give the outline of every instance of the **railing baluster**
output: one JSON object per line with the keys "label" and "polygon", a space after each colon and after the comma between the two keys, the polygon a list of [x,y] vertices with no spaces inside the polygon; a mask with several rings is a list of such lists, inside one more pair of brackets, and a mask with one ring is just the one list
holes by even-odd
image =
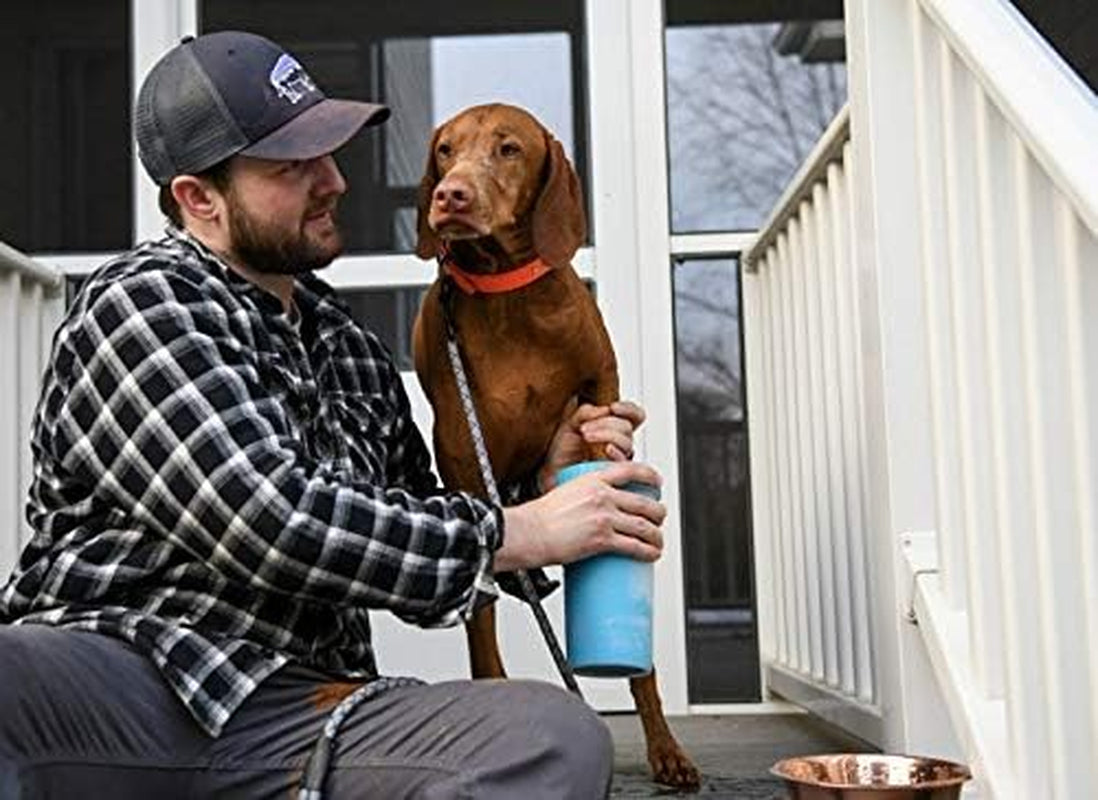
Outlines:
{"label": "railing baluster", "polygon": [[[1086,467],[1089,461],[1086,416],[1095,412],[1082,404],[1083,342],[1078,325],[1082,310],[1076,293],[1082,269],[1078,218],[1064,194],[1054,189],[1054,199],[1050,209],[1055,246],[1053,261],[1060,269],[1041,269],[1041,278],[1048,286],[1050,313],[1046,353],[1053,354],[1044,365],[1046,372],[1055,371],[1064,384],[1048,389],[1059,392],[1054,406],[1050,404],[1048,457],[1051,462],[1049,493],[1050,529],[1053,533],[1053,565],[1060,612],[1056,616],[1061,638],[1060,667],[1065,674],[1065,693],[1068,697],[1091,702],[1069,702],[1064,720],[1070,770],[1065,779],[1071,787],[1079,787],[1093,775],[1093,763],[1087,763],[1098,751],[1098,732],[1091,713],[1098,688],[1098,664],[1093,660],[1089,637],[1095,610],[1086,605],[1096,595],[1088,573],[1096,543],[1091,511],[1098,488]],[[1098,270],[1098,262],[1091,262],[1086,269]],[[1081,609],[1078,615],[1063,612],[1072,608]],[[1091,307],[1086,312],[1092,317],[1098,309]]]}
{"label": "railing baluster", "polygon": [[789,639],[792,631],[786,587],[782,571],[790,558],[785,535],[785,522],[788,505],[788,493],[783,470],[784,437],[782,431],[784,405],[781,390],[783,376],[782,369],[782,353],[783,341],[781,335],[777,278],[777,250],[772,246],[767,253],[765,276],[763,280],[765,302],[764,308],[768,318],[760,322],[767,334],[765,367],[768,373],[762,378],[767,383],[769,401],[765,409],[767,424],[771,495],[770,518],[772,525],[769,531],[774,559],[767,567],[774,578],[771,583],[774,595],[775,615],[779,622],[777,637],[778,663],[788,663],[791,649]]}
{"label": "railing baluster", "polygon": [[835,445],[838,463],[836,508],[836,563],[837,567],[840,689],[846,694],[858,695],[856,648],[858,616],[855,599],[856,583],[863,578],[853,565],[854,538],[858,536],[860,523],[857,472],[856,388],[853,384],[853,339],[851,335],[852,317],[849,240],[847,234],[846,177],[841,163],[832,163],[827,170],[827,203],[831,227],[830,257],[831,273],[828,277],[832,285],[830,294],[831,320],[834,327],[834,366],[838,437]]}
{"label": "railing baluster", "polygon": [[807,605],[807,585],[805,569],[804,514],[802,467],[801,427],[799,423],[801,400],[799,389],[799,366],[798,355],[800,344],[797,339],[795,259],[791,245],[794,235],[792,230],[778,239],[778,248],[781,273],[779,279],[783,297],[783,331],[785,343],[785,397],[787,420],[787,459],[789,495],[789,509],[787,534],[792,558],[788,567],[787,586],[793,608],[793,652],[792,667],[806,673],[811,671]]}
{"label": "railing baluster", "polygon": [[801,511],[801,484],[796,359],[797,347],[793,300],[795,278],[791,261],[790,233],[786,230],[776,243],[779,256],[779,285],[781,294],[784,355],[784,405],[786,444],[785,458],[787,481],[787,507],[785,532],[790,559],[787,565],[786,589],[791,607],[791,666],[798,671],[808,671],[809,653],[807,627],[803,554],[803,519]]}
{"label": "railing baluster", "polygon": [[32,453],[26,442],[30,434],[33,412],[36,404],[41,375],[40,370],[41,353],[44,347],[41,322],[44,311],[44,294],[42,284],[35,282],[24,288],[21,294],[17,359],[18,365],[17,379],[14,392],[17,406],[18,437],[21,443],[17,450],[18,460],[18,469],[15,475],[18,493],[17,512],[18,521],[15,530],[20,546],[30,537],[30,528],[24,517],[22,501],[30,485],[32,468]]}
{"label": "railing baluster", "polygon": [[[751,531],[770,531],[774,529],[772,518],[774,488],[772,482],[772,447],[770,441],[771,404],[768,333],[768,325],[743,326],[746,399],[751,421],[748,427],[748,452],[754,467],[751,473]],[[774,588],[771,572],[766,567],[775,561],[773,540],[770,536],[755,536],[753,549],[753,586],[755,601],[760,665],[773,658],[776,652],[775,639],[776,622]],[[741,284],[742,307],[741,318],[768,319],[766,293],[769,287],[765,281],[745,280],[741,270],[739,277]]]}
{"label": "railing baluster", "polygon": [[867,413],[864,392],[864,362],[859,324],[862,306],[855,243],[854,205],[855,165],[852,146],[848,139],[841,150],[844,175],[842,199],[844,206],[847,291],[844,296],[849,302],[849,319],[850,353],[853,369],[852,402],[855,462],[852,467],[855,518],[854,535],[851,541],[851,570],[854,582],[853,588],[855,619],[855,667],[858,699],[865,703],[877,703],[879,699],[875,668],[873,613],[870,598],[871,591],[869,541],[868,446],[865,422]]}
{"label": "railing baluster", "polygon": [[948,99],[951,115],[947,130],[946,210],[949,251],[948,271],[952,303],[952,360],[954,395],[952,399],[956,429],[953,439],[959,470],[959,524],[949,533],[960,541],[946,544],[948,550],[963,557],[958,566],[964,570],[971,658],[976,680],[989,699],[1002,696],[1001,633],[995,606],[1000,602],[999,561],[997,549],[987,545],[992,532],[987,406],[985,311],[980,266],[979,209],[975,167],[980,155],[975,123],[976,110],[982,108],[983,95],[964,68],[951,58]]}
{"label": "railing baluster", "polygon": [[1026,428],[1024,389],[1018,355],[1022,352],[1019,321],[1021,310],[1018,249],[1015,233],[1020,187],[1011,161],[1017,142],[994,107],[986,104],[977,119],[977,135],[981,143],[977,161],[983,284],[987,307],[988,406],[994,502],[994,525],[999,551],[1003,636],[1001,655],[1009,748],[1017,767],[1022,797],[1049,796],[1048,776],[1050,772],[1047,749],[1027,747],[1027,735],[1045,742],[1047,729],[1041,696],[1031,690],[1040,681],[1041,667],[1034,643],[1038,637],[1039,627],[1028,592],[1035,555],[1032,537],[1028,440],[1019,433]]}
{"label": "railing baluster", "polygon": [[[1034,572],[1040,635],[1036,643],[1043,656],[1043,688],[1046,695],[1054,796],[1069,797],[1071,787],[1083,785],[1068,779],[1083,763],[1089,772],[1091,755],[1077,752],[1077,742],[1071,740],[1068,723],[1080,665],[1078,655],[1077,616],[1066,611],[1081,608],[1082,596],[1073,577],[1078,574],[1063,545],[1072,520],[1065,516],[1064,498],[1071,495],[1063,490],[1071,481],[1062,464],[1070,459],[1069,430],[1064,424],[1067,407],[1066,365],[1063,358],[1065,304],[1054,272],[1046,268],[1058,255],[1051,210],[1056,196],[1045,173],[1036,169],[1027,153],[1022,156],[1023,194],[1019,223],[1022,293],[1021,323],[1029,423],[1024,434],[1029,437],[1033,463],[1031,487],[1034,501],[1033,535],[1037,545]],[[1082,756],[1073,764],[1072,755]]]}
{"label": "railing baluster", "polygon": [[961,201],[950,190],[957,161],[956,137],[950,135],[955,115],[954,56],[944,41],[939,38],[938,57],[939,68],[941,152],[944,168],[941,175],[932,175],[926,187],[932,192],[934,181],[941,180],[940,196],[944,203],[930,215],[941,214],[934,236],[940,236],[945,250],[934,254],[944,256],[938,263],[924,261],[928,309],[927,333],[930,346],[929,365],[931,381],[934,431],[938,545],[941,560],[940,568],[948,602],[956,610],[964,610],[968,591],[965,569],[966,559],[963,528],[963,478],[959,465],[959,425],[956,401],[957,395],[954,350],[956,339],[951,260],[956,257],[950,244],[951,227],[949,223],[950,203],[956,204]]}
{"label": "railing baluster", "polygon": [[935,455],[935,499],[943,582],[952,606],[960,608],[964,602],[963,541],[960,536],[960,479],[957,468],[957,459],[948,451],[955,439],[953,371],[949,366],[953,335],[949,282],[950,260],[945,168],[957,160],[946,134],[950,126],[952,90],[952,56],[946,44],[917,5],[912,8],[913,22],[916,136],[915,144],[918,167],[921,258],[926,307],[927,366],[931,391],[932,431]]}
{"label": "railing baluster", "polygon": [[[839,687],[845,684],[845,674],[850,670],[844,662],[843,651],[846,638],[843,634],[849,629],[849,618],[846,610],[849,586],[846,580],[848,555],[845,539],[845,494],[842,480],[844,467],[841,440],[840,376],[837,365],[837,321],[835,317],[835,278],[834,255],[835,228],[831,198],[833,187],[818,182],[811,193],[817,221],[816,229],[817,237],[816,290],[819,318],[818,330],[820,339],[822,411],[826,427],[822,438],[823,464],[827,485],[827,495],[823,560],[825,565],[824,584],[825,595],[824,632],[825,679],[830,686]],[[829,181],[838,168],[831,164],[826,175]]]}
{"label": "railing baluster", "polygon": [[795,663],[797,650],[796,637],[795,603],[792,597],[792,569],[793,559],[791,535],[792,496],[789,457],[791,444],[788,424],[789,410],[786,369],[788,340],[785,325],[781,254],[776,245],[771,248],[769,266],[772,286],[770,305],[774,318],[772,323],[774,347],[774,379],[775,389],[773,410],[776,447],[774,456],[777,481],[778,512],[776,534],[783,553],[782,559],[777,565],[778,590],[784,627],[783,634],[783,664]]}
{"label": "railing baluster", "polygon": [[20,314],[19,303],[23,279],[18,271],[0,272],[0,386],[5,387],[0,405],[0,575],[5,576],[16,560],[19,548],[20,510],[22,505],[19,490],[20,449],[23,441],[19,433],[18,387],[15,381],[19,367],[20,331]]}
{"label": "railing baluster", "polygon": [[799,476],[797,498],[800,513],[798,527],[799,547],[798,574],[802,590],[802,618],[804,622],[803,642],[805,647],[804,672],[816,678],[822,677],[822,657],[819,620],[818,524],[815,499],[815,477],[812,442],[812,405],[805,283],[806,279],[804,223],[797,215],[790,220],[789,231],[791,270],[792,315],[795,349],[795,367],[794,378],[797,426],[797,460],[795,468]]}
{"label": "railing baluster", "polygon": [[970,549],[970,573],[977,577],[974,598],[978,605],[973,621],[977,627],[974,644],[987,695],[991,699],[1002,699],[1006,693],[1003,659],[1004,638],[1002,560],[994,481],[995,449],[989,412],[993,399],[989,340],[994,297],[987,292],[996,279],[990,267],[1001,248],[995,238],[990,215],[996,199],[984,193],[987,182],[981,174],[993,169],[1001,174],[1004,170],[1001,130],[996,129],[997,139],[993,140],[988,128],[988,118],[992,107],[978,83],[970,81],[973,102],[970,133],[975,155],[971,168],[969,192],[974,199],[975,212],[968,235],[973,241],[974,261],[966,267],[971,293],[970,301],[980,325],[973,333],[969,351],[971,375],[964,382],[969,396],[970,447],[973,461],[970,507],[973,521],[969,531],[975,543]]}
{"label": "railing baluster", "polygon": [[1098,424],[1093,413],[1098,406],[1098,265],[1098,235],[1085,229],[1078,218],[1073,216],[1073,235],[1075,240],[1070,259],[1065,262],[1064,277],[1068,302],[1067,315],[1072,414],[1078,433],[1076,437],[1076,463],[1079,530],[1079,564],[1086,599],[1081,610],[1084,616],[1088,667],[1085,673],[1091,677],[1089,719],[1089,736],[1093,753],[1098,737],[1098,678]]}
{"label": "railing baluster", "polygon": [[788,659],[785,663],[800,669],[802,664],[800,598],[801,585],[797,583],[796,565],[798,556],[798,524],[795,461],[796,432],[792,358],[793,348],[791,332],[787,238],[783,235],[773,248],[776,255],[774,267],[780,349],[778,373],[780,390],[777,409],[781,415],[779,429],[782,447],[779,452],[782,493],[781,535],[786,559],[782,563],[782,588],[787,626]]}
{"label": "railing baluster", "polygon": [[28,441],[33,414],[50,339],[63,311],[62,278],[56,271],[0,242],[0,582],[4,581],[17,559],[20,548],[30,535],[30,527],[24,520],[26,493],[31,478],[32,462]]}
{"label": "railing baluster", "polygon": [[1025,317],[1032,312],[1032,288],[1027,277],[1033,270],[1034,246],[1032,234],[1033,201],[1030,158],[1023,143],[1014,138],[1011,157],[1017,200],[1015,207],[1018,303],[1014,322],[1018,327],[1018,378],[1021,404],[1018,434],[1025,447],[1023,483],[1017,487],[1025,499],[1018,524],[1028,559],[1019,564],[1022,593],[1028,595],[1028,612],[1021,612],[1031,620],[1026,627],[1031,637],[1029,644],[1033,654],[1026,665],[1032,670],[1033,682],[1028,686],[1041,686],[1044,690],[1039,696],[1026,687],[1026,709],[1034,724],[1033,730],[1043,734],[1036,740],[1029,730],[1020,730],[1021,746],[1027,757],[1032,757],[1028,751],[1036,750],[1036,760],[1048,766],[1045,773],[1030,776],[1042,786],[1039,796],[1054,796],[1053,775],[1058,766],[1052,732],[1053,722],[1048,707],[1052,699],[1048,694],[1055,677],[1049,673],[1045,636],[1048,585],[1038,567],[1040,563],[1035,485],[1038,479],[1034,437],[1031,433],[1038,410],[1032,404],[1029,389],[1035,354]]}
{"label": "railing baluster", "polygon": [[824,449],[826,428],[820,361],[819,286],[817,256],[819,245],[817,229],[816,206],[806,199],[799,207],[798,217],[801,221],[801,254],[802,331],[806,369],[803,375],[806,389],[806,417],[808,421],[805,444],[807,449],[806,462],[810,478],[806,500],[811,513],[811,521],[805,531],[808,546],[806,565],[809,577],[813,666],[812,674],[815,679],[827,682],[826,642],[830,628],[828,618],[831,605],[829,558],[829,524],[827,466]]}

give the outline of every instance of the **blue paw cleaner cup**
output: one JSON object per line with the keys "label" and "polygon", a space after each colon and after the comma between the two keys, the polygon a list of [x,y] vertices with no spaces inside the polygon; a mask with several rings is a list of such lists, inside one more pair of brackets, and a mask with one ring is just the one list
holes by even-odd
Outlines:
{"label": "blue paw cleaner cup", "polygon": [[[652,671],[652,607],[654,564],[617,554],[602,554],[564,566],[564,599],[566,643],[568,660],[576,674],[589,677],[629,677],[647,674]],[[608,466],[608,461],[588,461],[572,465],[558,472],[557,483],[563,483],[587,473]],[[660,489],[650,484],[630,483],[622,488],[660,499]]]}

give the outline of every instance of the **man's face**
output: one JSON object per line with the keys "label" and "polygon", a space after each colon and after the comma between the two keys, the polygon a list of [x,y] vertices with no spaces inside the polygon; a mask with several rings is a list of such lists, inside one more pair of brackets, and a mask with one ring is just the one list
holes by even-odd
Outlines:
{"label": "man's face", "polygon": [[225,193],[231,252],[242,264],[260,273],[291,275],[320,269],[328,265],[342,250],[341,236],[335,222],[334,213],[338,199],[346,189],[346,185],[333,159],[327,156],[307,161],[284,162],[238,156],[231,167],[229,190]]}

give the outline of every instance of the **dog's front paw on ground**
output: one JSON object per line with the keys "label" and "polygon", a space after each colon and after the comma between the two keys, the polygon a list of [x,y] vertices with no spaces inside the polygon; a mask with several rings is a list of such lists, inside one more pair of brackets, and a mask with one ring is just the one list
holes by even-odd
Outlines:
{"label": "dog's front paw on ground", "polygon": [[658,783],[689,791],[698,791],[701,781],[699,772],[688,756],[681,749],[674,740],[661,743],[649,749],[648,756],[654,780]]}

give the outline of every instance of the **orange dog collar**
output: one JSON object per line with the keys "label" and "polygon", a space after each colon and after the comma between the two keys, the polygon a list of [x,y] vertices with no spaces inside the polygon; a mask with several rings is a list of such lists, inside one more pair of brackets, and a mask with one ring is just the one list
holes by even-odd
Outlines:
{"label": "orange dog collar", "polygon": [[470,273],[457,266],[449,259],[443,260],[442,267],[447,274],[463,292],[470,295],[478,293],[504,293],[522,288],[531,284],[553,269],[538,257],[531,261],[520,265],[501,273],[487,274]]}

